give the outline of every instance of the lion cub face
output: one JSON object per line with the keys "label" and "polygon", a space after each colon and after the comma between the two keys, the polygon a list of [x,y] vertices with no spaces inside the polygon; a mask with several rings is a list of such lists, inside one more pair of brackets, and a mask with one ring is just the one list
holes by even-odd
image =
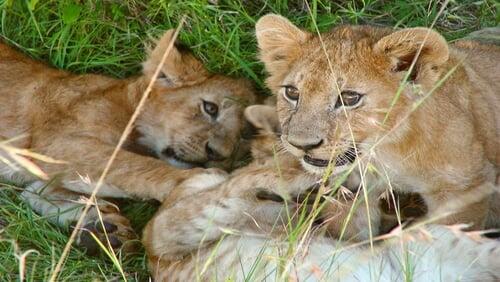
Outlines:
{"label": "lion cub face", "polygon": [[[203,165],[209,161],[221,161],[229,157],[238,146],[243,123],[243,110],[246,105],[253,102],[255,97],[250,83],[242,79],[233,79],[225,76],[209,74],[200,61],[195,58],[191,53],[178,45],[174,45],[158,77],[146,106],[137,123],[137,130],[140,135],[137,141],[150,149],[158,157],[177,167],[186,168]],[[171,42],[172,32],[167,32],[161,39],[144,64],[144,77],[151,77],[161,58]]]}
{"label": "lion cub face", "polygon": [[[387,29],[359,26],[349,26],[339,27],[321,36],[303,31],[281,16],[269,15],[260,19],[256,26],[257,39],[261,51],[260,56],[270,74],[267,83],[278,98],[278,112],[282,131],[282,139],[286,148],[301,160],[303,166],[311,172],[322,174],[330,162],[335,167],[334,173],[346,170],[359,154],[363,155],[373,142],[397,124],[410,111],[415,99],[422,90],[430,90],[437,81],[441,73],[440,67],[448,58],[448,49],[445,41],[438,33],[425,29],[410,29],[393,32]],[[407,72],[418,51],[420,54],[412,72]],[[393,100],[397,92],[401,93],[398,100],[393,106]],[[406,75],[409,82],[400,87]],[[424,47],[419,51],[422,42]]]}

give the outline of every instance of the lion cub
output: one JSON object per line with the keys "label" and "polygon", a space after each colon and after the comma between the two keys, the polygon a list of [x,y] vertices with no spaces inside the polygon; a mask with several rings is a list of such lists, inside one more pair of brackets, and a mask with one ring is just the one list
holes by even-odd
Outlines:
{"label": "lion cub", "polygon": [[363,26],[339,26],[321,36],[301,30],[283,17],[276,15],[266,15],[257,22],[256,32],[261,58],[269,74],[267,85],[278,98],[278,110],[284,147],[298,158],[306,170],[322,176],[330,165],[336,174],[346,170],[358,159],[364,171],[370,164],[379,175],[380,181],[387,181],[393,187],[403,192],[419,193],[427,204],[429,218],[436,219],[441,223],[471,223],[473,228],[483,228],[491,205],[499,205],[491,200],[500,166],[500,79],[500,47],[469,41],[459,41],[450,45],[435,31],[425,28],[411,28],[400,30]]}
{"label": "lion cub", "polygon": [[[322,216],[333,217],[325,226],[330,232],[325,235],[315,230],[304,238],[296,233],[301,213],[298,205],[293,200],[295,195],[306,192],[308,187],[316,182],[317,178],[305,172],[296,159],[279,150],[273,131],[279,127],[273,107],[256,105],[246,109],[245,115],[259,130],[259,134],[252,144],[252,153],[255,159],[251,164],[236,171],[229,177],[222,175],[198,175],[185,181],[168,196],[160,209],[144,230],[143,241],[147,252],[150,270],[155,281],[280,281],[284,280],[313,281],[363,281],[380,280],[387,281],[400,280],[408,274],[406,267],[412,268],[410,281],[423,281],[469,279],[478,279],[482,281],[494,281],[499,278],[500,262],[494,258],[500,254],[500,244],[494,240],[483,242],[473,240],[458,230],[454,231],[442,226],[430,226],[427,232],[412,231],[407,238],[412,241],[394,240],[372,252],[367,248],[349,246],[335,239],[344,222],[348,219],[353,200],[340,198],[325,205]],[[348,238],[361,232],[361,238],[366,238],[367,215],[360,206],[353,214],[346,232]],[[406,265],[405,261],[412,261],[411,267]],[[300,238],[296,241],[290,241],[295,236]],[[372,211],[372,216],[377,217],[376,211]]]}
{"label": "lion cub", "polygon": [[[44,64],[33,60],[2,43],[0,45],[0,135],[4,141],[12,139],[11,145],[38,153],[66,163],[60,164],[35,161],[38,166],[54,180],[50,183],[35,181],[22,194],[33,209],[45,216],[52,215],[53,220],[61,224],[66,224],[78,218],[81,206],[80,197],[90,194],[105,165],[148,84],[165,51],[172,42],[173,30],[169,30],[161,38],[144,63],[142,75],[126,79],[117,79],[91,74],[78,75],[51,68]],[[97,196],[114,198],[131,197],[162,200],[178,184],[188,178],[200,173],[219,172],[194,167],[203,165],[210,161],[221,161],[229,157],[238,145],[243,124],[243,105],[254,102],[255,97],[249,82],[209,73],[191,53],[175,44],[162,68],[148,100],[139,116],[127,141],[124,149],[120,151]],[[98,204],[103,214],[105,228],[112,234],[110,240],[116,246],[135,236],[127,221],[112,204],[99,198]],[[15,182],[37,180],[25,170],[1,163],[0,175]],[[95,226],[97,215],[94,207],[86,218],[87,228],[99,234],[99,228]],[[90,249],[96,246],[91,237],[79,242]],[[2,158],[9,158],[3,152]]]}

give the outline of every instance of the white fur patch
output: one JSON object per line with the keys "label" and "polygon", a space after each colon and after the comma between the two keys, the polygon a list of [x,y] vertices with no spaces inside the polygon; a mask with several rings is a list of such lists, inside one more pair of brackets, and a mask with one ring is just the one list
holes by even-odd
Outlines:
{"label": "white fur patch", "polygon": [[52,222],[64,226],[75,220],[80,216],[83,205],[71,199],[63,199],[58,195],[53,195],[49,192],[44,195],[44,189],[50,189],[44,181],[35,181],[27,186],[21,194],[21,198],[23,198],[35,212],[46,218]]}
{"label": "white fur patch", "polygon": [[[42,181],[34,181],[25,188],[21,195],[21,196],[34,211],[50,221],[61,226],[65,226],[79,219],[83,209],[88,200],[85,196],[62,189],[55,189],[49,184]],[[98,214],[94,204],[89,210],[86,217],[86,222],[96,219]],[[102,199],[98,199],[97,202],[98,206],[114,205]]]}
{"label": "white fur patch", "polygon": [[190,189],[192,193],[196,193],[205,189],[213,187],[220,184],[228,179],[228,175],[221,173],[208,172],[206,173],[202,173],[194,176],[186,180],[185,184],[188,189]]}
{"label": "white fur patch", "polygon": [[[404,281],[407,274],[412,281],[498,281],[488,273],[499,275],[500,266],[497,258],[500,252],[499,242],[492,241],[478,243],[463,233],[455,233],[441,226],[430,226],[426,232],[413,232],[401,239],[395,238],[372,253],[369,248],[343,248],[330,238],[315,238],[303,249],[298,248],[294,257],[289,260],[281,260],[289,245],[286,241],[274,241],[264,237],[240,236],[230,236],[221,241],[217,249],[209,250],[203,254],[204,261],[215,255],[214,263],[209,269],[219,277],[232,277],[236,281],[245,280],[247,274],[252,271],[252,280],[277,280],[275,275],[279,266],[287,265],[289,269],[284,277],[299,281]],[[197,260],[194,260],[188,269],[193,269]],[[411,272],[408,274],[406,267],[411,267]],[[406,249],[401,249],[403,244]]]}
{"label": "white fur patch", "polygon": [[[91,194],[95,188],[95,183],[93,183],[87,178],[81,178],[83,179],[78,179],[66,181],[63,181],[63,186],[67,189],[75,192],[87,194]],[[97,196],[100,197],[123,198],[128,198],[131,197],[124,192],[124,191],[113,185],[107,183],[103,183],[99,189]]]}
{"label": "white fur patch", "polygon": [[167,162],[169,164],[174,167],[182,169],[189,169],[194,167],[195,166],[189,163],[178,160],[174,158],[167,158],[160,156],[160,159]]}
{"label": "white fur patch", "polygon": [[203,210],[200,217],[198,217],[192,220],[192,225],[197,227],[193,229],[191,236],[198,237],[207,236],[210,238],[217,236],[221,232],[220,227],[232,226],[234,227],[236,222],[241,221],[244,211],[248,209],[247,204],[243,200],[235,198],[230,198],[223,201],[224,206],[213,204],[206,206]]}

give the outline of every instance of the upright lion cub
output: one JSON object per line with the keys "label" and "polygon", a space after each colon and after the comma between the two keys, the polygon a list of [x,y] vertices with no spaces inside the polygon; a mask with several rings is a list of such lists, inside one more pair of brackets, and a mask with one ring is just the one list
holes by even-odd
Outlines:
{"label": "upright lion cub", "polygon": [[[3,140],[16,139],[9,144],[66,162],[58,164],[35,161],[45,173],[54,178],[51,183],[35,182],[28,186],[23,195],[35,210],[46,216],[53,214],[54,220],[63,225],[78,218],[81,204],[77,202],[81,196],[90,194],[105,165],[138,103],[163,55],[172,41],[174,31],[170,30],[164,34],[143,64],[143,74],[129,79],[117,79],[91,74],[78,75],[51,68],[44,64],[33,60],[0,42],[0,135]],[[202,166],[209,161],[219,161],[229,157],[238,145],[242,125],[243,105],[254,101],[254,95],[249,82],[208,73],[201,62],[190,53],[175,44],[162,68],[148,100],[138,118],[124,148],[119,153],[98,193],[98,197],[132,197],[161,200],[180,182],[199,173],[220,173],[216,171],[191,167]],[[108,232],[113,232],[112,241],[119,245],[125,240],[134,237],[126,219],[122,217],[114,206],[100,199],[99,202]],[[2,164],[0,170],[2,176],[15,181],[34,181],[34,177],[22,169]],[[88,229],[99,231],[94,225],[98,214],[92,209],[86,220]],[[158,158],[146,156],[135,152],[147,153]],[[82,245],[92,245],[93,239]]]}
{"label": "upright lion cub", "polygon": [[438,218],[440,223],[472,223],[476,229],[484,226],[500,164],[500,78],[500,47],[462,40],[450,46],[440,34],[427,28],[411,28],[400,30],[363,26],[341,26],[321,35],[303,31],[281,16],[268,14],[257,21],[256,30],[261,59],[270,75],[266,83],[278,98],[278,109],[280,124],[283,130],[282,139],[287,149],[297,157],[308,171],[322,175],[331,163],[335,174],[346,170],[357,159],[365,169],[369,162],[380,172],[381,180],[387,179],[395,189],[421,194],[428,207],[429,217]]}
{"label": "upright lion cub", "polygon": [[[405,230],[402,237],[377,245],[374,252],[362,246],[350,246],[344,241],[336,240],[344,223],[349,221],[344,239],[358,235],[367,239],[367,216],[362,206],[351,212],[354,201],[340,196],[327,204],[321,212],[322,216],[331,217],[324,224],[327,230],[333,233],[326,236],[314,227],[307,237],[299,232],[300,206],[293,200],[293,196],[308,191],[308,187],[316,182],[318,177],[310,175],[301,168],[299,162],[286,152],[277,150],[279,146],[273,133],[280,125],[274,120],[275,108],[267,106],[255,105],[245,109],[245,116],[259,129],[259,134],[252,144],[254,162],[232,173],[231,177],[196,176],[180,184],[166,200],[144,230],[143,242],[147,250],[149,268],[155,281],[373,281],[397,281],[407,279],[414,281],[465,280],[498,281],[500,271],[500,261],[495,259],[500,253],[500,241],[475,239],[458,230],[436,225],[428,226],[425,232]],[[371,214],[376,216],[376,210]]]}

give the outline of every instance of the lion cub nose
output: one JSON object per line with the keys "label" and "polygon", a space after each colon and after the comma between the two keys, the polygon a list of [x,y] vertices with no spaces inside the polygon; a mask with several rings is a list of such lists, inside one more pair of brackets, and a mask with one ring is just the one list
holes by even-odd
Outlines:
{"label": "lion cub nose", "polygon": [[289,144],[297,148],[306,152],[307,151],[317,148],[322,145],[323,141],[323,139],[317,140],[302,140],[304,141],[292,140],[289,139],[287,140]]}
{"label": "lion cub nose", "polygon": [[210,146],[207,142],[205,148],[208,160],[213,161],[219,161],[225,159],[224,156],[212,148]]}

